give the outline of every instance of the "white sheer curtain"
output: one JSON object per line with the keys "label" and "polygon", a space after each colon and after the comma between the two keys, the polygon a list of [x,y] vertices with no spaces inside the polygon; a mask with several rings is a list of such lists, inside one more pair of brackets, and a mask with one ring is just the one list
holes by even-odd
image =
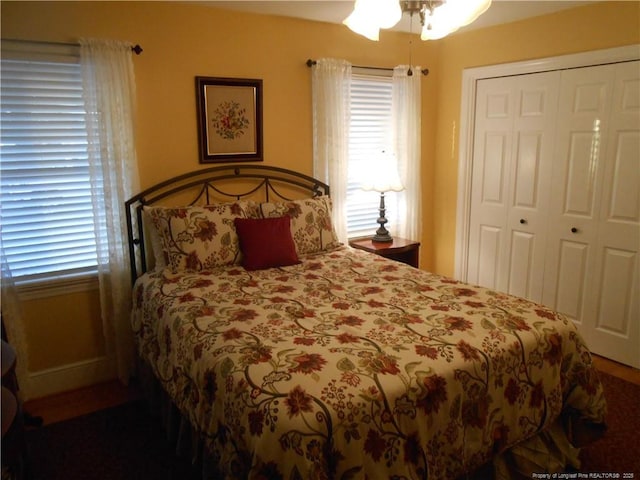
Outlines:
{"label": "white sheer curtain", "polygon": [[421,105],[421,67],[417,66],[412,67],[414,74],[408,75],[409,66],[403,65],[394,68],[393,74],[392,97],[392,113],[395,148],[400,178],[406,190],[399,193],[400,216],[401,220],[398,236],[405,238],[419,241],[421,237]]}
{"label": "white sheer curtain", "polygon": [[138,189],[138,174],[134,142],[135,86],[131,47],[130,43],[108,40],[82,39],[81,43],[81,60],[86,111],[94,213],[96,220],[96,235],[101,306],[103,326],[108,352],[115,357],[119,379],[126,383],[133,372],[135,355],[132,331],[129,320],[131,294],[130,273],[126,240],[126,226],[123,203]]}
{"label": "white sheer curtain", "polygon": [[27,362],[29,357],[27,344],[24,331],[21,307],[18,295],[14,284],[9,266],[4,253],[4,249],[2,245],[2,232],[0,223],[0,289],[1,293],[0,298],[0,307],[2,314],[2,322],[5,328],[8,342],[12,345],[16,352],[18,359],[16,362],[15,371],[20,391],[19,392],[22,401],[30,398],[31,386]]}
{"label": "white sheer curtain", "polygon": [[347,237],[346,212],[346,198],[348,174],[348,158],[349,136],[351,64],[344,60],[332,59],[319,59],[312,68],[312,101],[314,132],[313,136],[314,176],[330,185],[333,208],[333,217],[335,230],[339,240],[346,243]]}

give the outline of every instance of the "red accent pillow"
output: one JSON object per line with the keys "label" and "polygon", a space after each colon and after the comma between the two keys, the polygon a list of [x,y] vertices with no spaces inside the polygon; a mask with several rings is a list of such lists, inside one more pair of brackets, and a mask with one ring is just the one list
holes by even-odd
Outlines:
{"label": "red accent pillow", "polygon": [[290,228],[290,216],[283,216],[274,218],[248,219],[238,218],[234,219],[237,234],[239,239],[240,249],[243,255],[242,264],[246,270],[256,270],[289,265],[300,263],[296,251]]}

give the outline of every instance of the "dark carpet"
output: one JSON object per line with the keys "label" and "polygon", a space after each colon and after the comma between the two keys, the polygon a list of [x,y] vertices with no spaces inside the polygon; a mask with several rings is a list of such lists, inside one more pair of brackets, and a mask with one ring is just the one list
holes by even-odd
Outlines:
{"label": "dark carpet", "polygon": [[[186,459],[177,458],[166,439],[158,420],[150,415],[144,402],[134,402],[26,432],[30,458],[32,480],[191,480],[199,477]],[[583,464],[579,472],[618,473],[634,473],[636,478],[640,478],[640,386],[619,379],[606,374],[600,374],[608,403],[608,430],[604,437],[583,450],[581,456]]]}
{"label": "dark carpet", "polygon": [[26,435],[32,480],[145,480],[149,479],[168,480],[194,480],[198,478],[188,460],[177,457],[168,442],[158,419],[150,415],[146,403],[137,401],[93,413],[33,430],[28,430]]}
{"label": "dark carpet", "polygon": [[[607,419],[608,430],[603,437],[582,449],[580,457],[582,462],[580,472],[603,473],[619,473],[621,478],[640,478],[640,386],[625,381],[607,374],[599,373],[603,385],[608,408]],[[626,474],[634,473],[634,476],[622,476]]]}

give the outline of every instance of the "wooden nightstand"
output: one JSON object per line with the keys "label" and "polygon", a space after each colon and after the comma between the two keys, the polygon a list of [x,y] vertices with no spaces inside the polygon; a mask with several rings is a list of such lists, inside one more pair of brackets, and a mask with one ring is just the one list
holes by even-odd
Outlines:
{"label": "wooden nightstand", "polygon": [[372,242],[370,237],[351,239],[348,244],[354,248],[363,250],[369,252],[410,265],[416,268],[419,266],[419,251],[420,243],[418,242],[396,237],[393,238],[392,242]]}

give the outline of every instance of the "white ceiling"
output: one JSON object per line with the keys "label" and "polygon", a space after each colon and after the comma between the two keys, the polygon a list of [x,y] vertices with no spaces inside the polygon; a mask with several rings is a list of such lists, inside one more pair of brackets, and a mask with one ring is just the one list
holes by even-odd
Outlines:
{"label": "white ceiling", "polygon": [[[296,1],[274,0],[251,1],[245,0],[214,0],[205,2],[217,7],[262,14],[286,16],[333,23],[341,23],[353,9],[354,0],[300,0]],[[462,31],[521,20],[583,5],[597,0],[576,0],[562,1],[540,0],[493,0],[489,9],[472,24],[459,30]],[[408,15],[404,15],[402,19],[394,29],[409,32],[411,23]],[[416,17],[413,21],[413,31],[417,33],[420,29],[419,21]]]}

